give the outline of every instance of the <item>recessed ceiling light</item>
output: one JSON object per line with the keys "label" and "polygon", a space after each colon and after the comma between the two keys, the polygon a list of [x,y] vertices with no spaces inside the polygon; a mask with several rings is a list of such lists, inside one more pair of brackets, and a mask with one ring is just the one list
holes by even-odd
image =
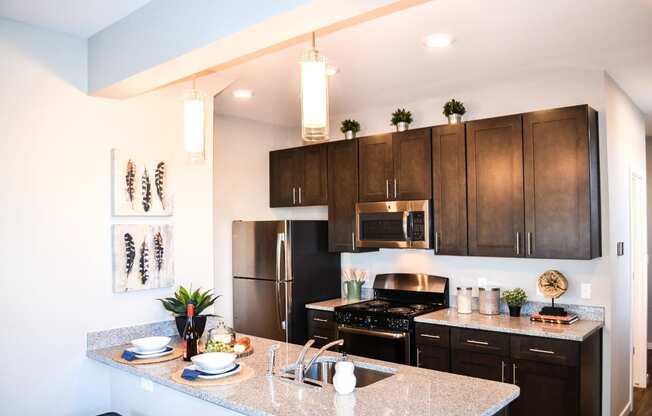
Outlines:
{"label": "recessed ceiling light", "polygon": [[253,97],[253,93],[251,90],[245,89],[238,89],[233,91],[233,95],[235,98],[242,99],[249,99]]}
{"label": "recessed ceiling light", "polygon": [[450,46],[454,42],[454,38],[448,34],[432,34],[427,36],[423,40],[425,45],[431,48],[444,48]]}
{"label": "recessed ceiling light", "polygon": [[330,66],[330,67],[327,68],[326,72],[328,76],[333,76],[339,73],[339,68]]}

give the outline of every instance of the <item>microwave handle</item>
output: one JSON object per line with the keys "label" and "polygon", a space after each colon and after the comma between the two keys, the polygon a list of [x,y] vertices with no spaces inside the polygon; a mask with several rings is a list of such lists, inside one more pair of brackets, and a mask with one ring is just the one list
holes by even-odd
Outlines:
{"label": "microwave handle", "polygon": [[405,240],[406,241],[410,241],[410,240],[408,232],[408,222],[409,220],[410,222],[411,218],[410,212],[404,210],[403,214],[402,223],[403,232]]}

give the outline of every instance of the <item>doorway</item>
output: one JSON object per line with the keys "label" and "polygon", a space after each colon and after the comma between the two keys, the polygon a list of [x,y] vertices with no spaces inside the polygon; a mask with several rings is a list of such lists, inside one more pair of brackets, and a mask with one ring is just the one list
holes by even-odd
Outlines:
{"label": "doorway", "polygon": [[631,376],[633,387],[645,389],[647,385],[647,305],[648,301],[647,296],[647,232],[645,191],[643,175],[633,170],[630,173],[630,246],[632,251],[630,258],[630,268],[632,279],[632,345]]}

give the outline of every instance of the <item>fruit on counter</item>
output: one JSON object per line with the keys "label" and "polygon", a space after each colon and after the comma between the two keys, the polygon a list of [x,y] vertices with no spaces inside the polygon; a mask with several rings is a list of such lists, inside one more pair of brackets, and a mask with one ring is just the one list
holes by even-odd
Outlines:
{"label": "fruit on counter", "polygon": [[232,345],[217,341],[213,340],[210,340],[206,345],[205,352],[225,352],[230,353],[234,352],[234,349]]}
{"label": "fruit on counter", "polygon": [[234,352],[238,353],[239,354],[245,352],[249,347],[251,343],[251,340],[247,337],[243,337],[236,341],[236,342],[233,348],[234,348]]}

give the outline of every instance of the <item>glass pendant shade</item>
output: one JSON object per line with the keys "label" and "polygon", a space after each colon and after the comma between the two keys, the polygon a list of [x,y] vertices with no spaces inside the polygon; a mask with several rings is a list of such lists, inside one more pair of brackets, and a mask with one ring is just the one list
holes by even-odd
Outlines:
{"label": "glass pendant shade", "polygon": [[184,146],[187,154],[191,160],[203,160],[204,156],[205,134],[204,121],[205,123],[204,102],[204,95],[199,91],[193,88],[184,95]]}
{"label": "glass pendant shade", "polygon": [[326,59],[319,55],[318,51],[314,47],[306,53],[301,61],[301,99],[302,121],[302,136],[304,141],[322,141],[328,139],[329,129],[328,78],[327,74]]}

